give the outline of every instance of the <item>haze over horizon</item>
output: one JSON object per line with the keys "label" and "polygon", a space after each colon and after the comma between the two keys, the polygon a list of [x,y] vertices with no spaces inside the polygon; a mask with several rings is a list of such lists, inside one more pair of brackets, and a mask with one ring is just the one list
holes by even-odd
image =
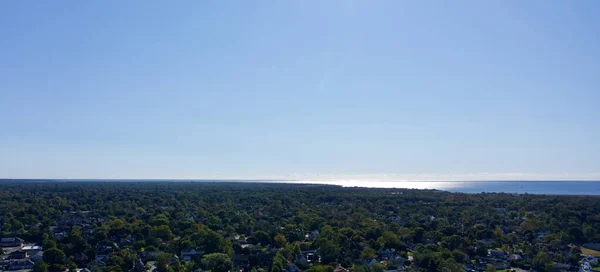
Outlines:
{"label": "haze over horizon", "polygon": [[600,180],[600,76],[600,2],[591,0],[570,2],[526,1],[468,1],[428,3],[420,1],[304,1],[300,2],[200,1],[66,1],[52,2],[18,1],[0,2],[0,76],[0,178],[255,179],[295,177],[299,179],[422,180]]}

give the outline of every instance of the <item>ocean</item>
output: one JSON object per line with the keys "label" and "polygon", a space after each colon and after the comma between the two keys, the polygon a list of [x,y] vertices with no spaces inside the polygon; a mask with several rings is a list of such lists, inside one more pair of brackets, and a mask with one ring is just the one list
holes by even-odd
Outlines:
{"label": "ocean", "polygon": [[297,183],[310,183],[340,185],[347,187],[351,187],[355,186],[362,187],[387,188],[426,189],[434,189],[453,192],[470,193],[503,193],[534,194],[565,195],[600,195],[600,181],[399,181],[347,181],[297,181]]}

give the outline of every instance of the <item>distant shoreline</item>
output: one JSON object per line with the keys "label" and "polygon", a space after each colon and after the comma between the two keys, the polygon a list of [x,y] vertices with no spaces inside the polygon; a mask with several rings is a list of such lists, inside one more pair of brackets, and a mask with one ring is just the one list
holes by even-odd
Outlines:
{"label": "distant shoreline", "polygon": [[282,184],[336,186],[353,188],[392,189],[408,189],[435,190],[456,193],[476,194],[483,193],[492,193],[544,195],[600,196],[600,181],[596,180],[489,180],[467,181],[390,181],[362,180],[315,180],[253,179],[240,180],[236,179],[116,179],[0,179],[0,184],[15,183],[127,183],[233,183]]}
{"label": "distant shoreline", "polygon": [[119,179],[109,178],[105,179],[101,178],[88,179],[66,178],[68,179],[52,178],[37,179],[29,178],[0,178],[0,182],[7,181],[39,181],[70,182],[102,181],[111,182],[300,182],[304,181],[309,182],[336,182],[347,181],[370,182],[392,183],[393,182],[419,183],[438,182],[600,182],[600,180],[592,180],[576,179],[572,180],[535,179],[513,179],[515,180],[503,179],[477,180],[389,180],[367,179],[141,179]]}

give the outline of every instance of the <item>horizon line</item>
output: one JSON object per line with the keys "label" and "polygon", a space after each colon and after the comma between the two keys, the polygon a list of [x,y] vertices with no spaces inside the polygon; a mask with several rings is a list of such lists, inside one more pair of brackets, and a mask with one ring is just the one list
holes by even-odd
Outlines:
{"label": "horizon line", "polygon": [[600,182],[600,179],[487,179],[435,180],[431,179],[425,180],[392,180],[370,179],[284,179],[268,178],[262,179],[258,178],[246,179],[222,178],[201,178],[197,179],[175,178],[4,178],[0,177],[0,181],[48,181],[52,182],[67,181],[71,181],[75,182],[80,181],[105,181],[109,182],[114,181],[133,181],[131,182],[142,181],[171,182],[188,182],[203,181],[232,182],[263,182],[267,183],[272,182],[292,182],[296,183],[301,182],[345,182],[375,182],[388,183],[405,182],[409,183],[418,182]]}

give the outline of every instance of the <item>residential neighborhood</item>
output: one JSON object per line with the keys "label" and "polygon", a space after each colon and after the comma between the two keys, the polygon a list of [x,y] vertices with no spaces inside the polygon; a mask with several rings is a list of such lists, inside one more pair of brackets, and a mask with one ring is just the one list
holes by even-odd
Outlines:
{"label": "residential neighborhood", "polygon": [[[239,199],[225,194],[226,190],[204,197],[205,187],[185,184],[182,190],[171,184],[169,190],[157,191],[151,187],[144,188],[148,194],[138,193],[137,205],[126,204],[129,200],[114,198],[122,194],[131,194],[125,186],[119,191],[98,184],[106,193],[96,192],[109,200],[91,205],[83,203],[80,194],[66,194],[60,199],[52,198],[52,203],[42,196],[36,196],[54,211],[45,217],[41,208],[39,218],[19,217],[18,207],[6,202],[6,198],[0,200],[13,208],[12,212],[3,211],[0,221],[2,253],[0,257],[0,269],[10,271],[125,271],[218,271],[222,265],[229,271],[313,271],[317,269],[359,272],[444,271],[599,271],[597,233],[591,226],[600,222],[592,212],[578,228],[575,217],[571,218],[566,232],[558,227],[562,222],[551,218],[544,208],[546,198],[511,195],[475,195],[458,198],[453,194],[414,190],[394,191],[360,189],[361,194],[369,196],[362,204],[342,197],[356,190],[331,187],[276,185],[285,194],[275,201],[270,193],[264,194],[262,188],[226,187],[247,194],[255,194],[265,200]],[[586,198],[564,198],[562,205],[586,205],[578,203]],[[300,191],[308,201],[298,202],[293,196]],[[180,201],[193,199],[203,196],[193,204],[182,205]],[[164,194],[168,192],[183,195],[177,199]],[[518,205],[507,205],[506,199],[522,203]],[[79,184],[77,190],[87,190],[86,184]],[[552,220],[553,225],[541,224],[542,220]],[[469,197],[474,204],[462,205]],[[487,201],[477,205],[482,197]],[[536,200],[538,205],[526,204]],[[198,194],[189,194],[196,189]]]}

